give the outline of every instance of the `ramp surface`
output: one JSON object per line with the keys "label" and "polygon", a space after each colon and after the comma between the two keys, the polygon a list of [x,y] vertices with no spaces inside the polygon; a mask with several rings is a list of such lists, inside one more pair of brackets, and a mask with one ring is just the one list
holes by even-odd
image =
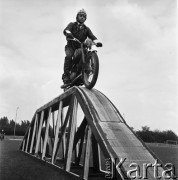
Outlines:
{"label": "ramp surface", "polygon": [[[123,118],[119,112],[114,106],[109,99],[100,92],[96,90],[89,90],[85,88],[80,88],[80,92],[83,98],[86,102],[88,109],[92,115],[94,120],[92,126],[94,127],[92,128],[97,130],[92,132],[95,133],[96,137],[101,136],[98,142],[102,141],[102,143],[105,148],[110,156],[115,159],[116,165],[121,161],[124,161],[121,168],[117,168],[118,172],[119,172],[123,179],[128,177],[130,175],[136,179],[140,179],[141,176],[150,179],[155,179],[155,174],[153,165],[156,163],[160,163],[163,164],[148,148],[136,135],[126,123]],[[160,167],[158,168],[156,176],[160,176],[164,179],[162,176],[164,169]],[[138,168],[140,174],[136,174],[136,171],[133,170]],[[134,171],[130,174],[129,171]]]}

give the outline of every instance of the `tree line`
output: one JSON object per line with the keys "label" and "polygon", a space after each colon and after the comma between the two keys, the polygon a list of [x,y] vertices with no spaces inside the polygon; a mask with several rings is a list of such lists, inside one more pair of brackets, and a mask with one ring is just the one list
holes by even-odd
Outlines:
{"label": "tree line", "polygon": [[8,118],[7,117],[3,117],[1,118],[0,119],[0,133],[2,133],[2,130],[5,134],[6,135],[14,135],[14,126],[15,128],[15,135],[20,136],[24,136],[25,132],[26,132],[28,127],[29,127],[30,123],[30,121],[26,120],[22,120],[20,124],[18,123],[17,122],[15,126],[15,121],[13,120],[8,120]]}
{"label": "tree line", "polygon": [[[144,126],[140,129],[142,130],[134,130],[134,129],[132,126],[131,128],[136,134],[136,135],[140,138],[145,142],[156,143],[164,143],[168,140],[173,140],[178,142],[178,136],[171,130],[164,131],[156,130],[152,131],[148,126]],[[7,117],[4,117],[0,118],[0,132],[3,130],[6,135],[13,135],[14,133],[15,121],[13,120],[8,120],[8,118]],[[26,120],[22,120],[21,123],[22,124],[16,123],[15,134],[17,135],[24,136],[25,134],[25,133],[30,125],[30,121]]]}
{"label": "tree line", "polygon": [[144,142],[153,143],[164,143],[168,140],[170,140],[177,141],[178,144],[178,137],[172,130],[161,131],[159,130],[150,130],[150,127],[146,126],[143,126],[141,130],[138,130],[134,132],[138,135],[136,136],[140,137]]}

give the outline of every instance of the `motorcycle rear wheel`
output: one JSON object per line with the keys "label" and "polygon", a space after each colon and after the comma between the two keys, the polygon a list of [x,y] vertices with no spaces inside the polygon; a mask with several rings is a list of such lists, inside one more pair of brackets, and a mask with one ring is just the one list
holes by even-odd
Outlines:
{"label": "motorcycle rear wheel", "polygon": [[84,84],[86,88],[91,89],[95,86],[98,76],[99,72],[99,59],[96,53],[94,52],[93,52],[86,57],[86,61],[83,67],[82,72],[82,76]]}

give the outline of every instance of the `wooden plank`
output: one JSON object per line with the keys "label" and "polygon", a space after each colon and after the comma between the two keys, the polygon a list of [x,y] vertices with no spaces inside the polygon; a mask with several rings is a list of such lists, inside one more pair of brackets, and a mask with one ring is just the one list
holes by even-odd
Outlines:
{"label": "wooden plank", "polygon": [[28,131],[28,135],[27,140],[25,152],[27,152],[29,143],[29,139],[31,130],[31,127],[29,127]]}
{"label": "wooden plank", "polygon": [[[73,150],[75,150],[75,164],[78,165],[79,165],[79,161],[80,161],[81,154],[80,154],[82,149],[79,149],[83,147],[83,141],[81,140],[82,138],[82,136],[83,138],[85,134],[85,130],[87,125],[87,120],[85,116],[84,118],[77,130],[77,132],[75,134],[74,139]],[[80,139],[81,141],[80,144],[82,144],[82,146],[79,146],[78,142]],[[77,147],[77,152],[76,150]]]}
{"label": "wooden plank", "polygon": [[57,146],[59,131],[61,117],[62,109],[63,102],[61,100],[59,104],[58,115],[56,124],[55,137],[53,149],[52,158],[52,164],[54,164],[54,158]]}
{"label": "wooden plank", "polygon": [[52,109],[50,106],[49,110],[48,117],[46,125],[45,137],[44,142],[43,148],[42,159],[45,157],[46,151],[47,142],[49,137],[49,125],[51,114],[51,109]]}
{"label": "wooden plank", "polygon": [[41,155],[43,151],[43,139],[44,138],[40,137],[40,151]]}
{"label": "wooden plank", "polygon": [[[83,136],[81,136],[79,147],[79,151],[78,156],[75,162],[76,165],[79,165],[80,163],[80,161],[82,153],[84,141],[84,135],[86,134],[83,134]],[[84,130],[84,132],[85,132],[85,131]]]}
{"label": "wooden plank", "polygon": [[54,113],[56,112],[52,112],[52,117],[53,129],[53,138],[55,135],[55,118]]}
{"label": "wooden plank", "polygon": [[90,126],[88,126],[87,130],[86,134],[87,132],[86,145],[85,149],[84,162],[84,168],[83,175],[83,179],[87,180],[88,179],[89,169],[90,152],[91,150],[91,135],[92,135]]}
{"label": "wooden plank", "polygon": [[93,89],[94,93],[97,94],[101,94],[99,95],[103,97],[102,98],[108,99],[107,100],[111,105],[113,108],[113,109],[117,114],[120,118],[121,122],[126,123],[125,119],[123,117],[116,107],[115,106],[111,101],[111,100],[104,95],[104,94],[99,91],[95,89]]}
{"label": "wooden plank", "polygon": [[[61,142],[62,142],[64,134],[65,134],[65,130],[70,117],[71,112],[72,108],[72,106],[70,105],[69,106],[65,119],[63,126],[61,128],[61,132],[58,143],[57,144],[56,153],[55,151],[54,160],[54,164],[56,159],[56,158],[59,147]],[[70,104],[72,104],[73,104],[73,99],[72,97]]]}
{"label": "wooden plank", "polygon": [[[79,150],[79,146],[78,142],[75,146],[75,148],[73,144],[73,148],[75,155],[74,153],[75,158],[75,162],[78,156]],[[75,135],[77,133],[77,128],[78,128],[76,124]],[[74,137],[74,142],[75,140],[75,136]]]}
{"label": "wooden plank", "polygon": [[[23,142],[24,139],[26,139],[28,134],[28,129],[25,133],[25,134],[22,141]],[[35,118],[35,116],[36,112],[33,116],[32,120],[30,124],[30,126],[33,122]],[[21,143],[21,146],[20,144],[19,150],[23,150],[22,149],[23,144]]]}
{"label": "wooden plank", "polygon": [[95,173],[99,173],[100,171],[99,157],[99,153],[98,144],[93,134],[92,135],[92,149],[93,161],[93,165],[94,171]]}
{"label": "wooden plank", "polygon": [[40,122],[38,132],[37,141],[35,150],[35,154],[39,153],[38,152],[40,140],[42,127],[44,115],[44,111],[42,111],[41,114]]}
{"label": "wooden plank", "polygon": [[[36,144],[37,142],[38,136],[38,132],[40,121],[39,117],[38,118],[38,119],[36,123],[36,131],[35,135],[36,139]],[[38,117],[39,115],[39,114],[38,112]]]}
{"label": "wooden plank", "polygon": [[75,94],[73,93],[77,90],[75,89],[77,88],[73,87],[71,88],[67,91],[59,96],[55,98],[51,101],[47,103],[38,109],[37,110],[36,112],[40,112],[50,107],[51,107],[57,103],[58,104],[61,100],[62,102],[63,100],[64,104],[67,99],[68,98],[73,94]]}
{"label": "wooden plank", "polygon": [[33,132],[31,141],[30,152],[28,153],[32,153],[32,149],[34,144],[34,139],[36,131],[36,126],[38,118],[38,114],[37,112],[35,119],[34,125],[33,128]]}
{"label": "wooden plank", "polygon": [[26,139],[23,139],[22,150],[23,152],[25,149],[25,147]]}
{"label": "wooden plank", "polygon": [[75,134],[74,139],[74,143],[73,148],[75,148],[78,142],[81,138],[82,137],[83,137],[85,133],[85,129],[87,125],[87,120],[85,116],[79,127],[78,128],[77,132]]}
{"label": "wooden plank", "polygon": [[[66,133],[65,135],[66,131],[67,130],[64,130],[64,134],[62,138],[62,149],[63,161],[65,159],[66,145]],[[64,124],[64,118],[63,114],[63,110],[62,108],[61,115],[61,128]]]}
{"label": "wooden plank", "polygon": [[113,109],[113,107],[107,99],[102,97],[102,96],[99,95],[101,94],[97,94],[92,90],[85,89],[85,91],[82,91],[87,95],[87,99],[91,106],[92,105],[96,111],[98,118],[99,121],[110,122],[121,122],[120,116],[118,116],[118,115]]}
{"label": "wooden plank", "polygon": [[69,128],[68,137],[67,146],[65,158],[65,169],[66,171],[70,171],[72,157],[73,145],[74,135],[76,126],[77,114],[77,109],[78,103],[76,98],[74,95],[73,99],[74,98],[72,106],[73,106],[71,115],[69,123]]}

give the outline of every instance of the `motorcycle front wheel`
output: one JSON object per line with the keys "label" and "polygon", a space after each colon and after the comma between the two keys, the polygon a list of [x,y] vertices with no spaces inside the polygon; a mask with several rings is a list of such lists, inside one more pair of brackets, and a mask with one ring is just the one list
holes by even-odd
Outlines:
{"label": "motorcycle front wheel", "polygon": [[84,84],[86,88],[91,89],[95,86],[98,76],[99,70],[99,59],[96,53],[95,52],[91,52],[93,53],[88,54],[86,58],[85,63],[82,70],[82,76]]}

